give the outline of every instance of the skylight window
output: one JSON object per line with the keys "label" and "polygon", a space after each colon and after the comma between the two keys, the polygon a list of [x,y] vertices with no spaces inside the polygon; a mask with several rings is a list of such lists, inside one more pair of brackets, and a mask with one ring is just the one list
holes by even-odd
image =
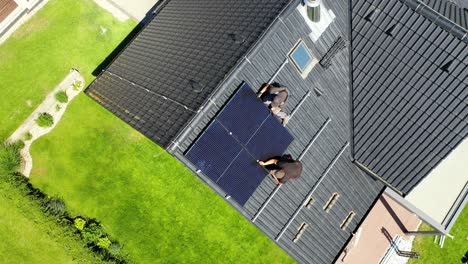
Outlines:
{"label": "skylight window", "polygon": [[319,60],[315,59],[311,52],[302,40],[298,42],[298,43],[293,49],[288,56],[290,60],[294,65],[301,75],[305,78]]}

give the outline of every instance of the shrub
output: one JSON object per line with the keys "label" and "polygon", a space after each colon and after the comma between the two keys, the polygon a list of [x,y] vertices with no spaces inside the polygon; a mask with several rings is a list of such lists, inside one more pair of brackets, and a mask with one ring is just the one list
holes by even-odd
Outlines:
{"label": "shrub", "polygon": [[31,140],[33,136],[32,135],[30,132],[28,132],[24,134],[24,139],[27,140]]}
{"label": "shrub", "polygon": [[82,233],[83,238],[87,244],[97,244],[98,240],[105,235],[104,231],[103,231],[101,226],[96,222],[89,222],[88,225],[83,228]]}
{"label": "shrub", "polygon": [[82,219],[84,218],[78,217],[74,219],[74,224],[75,228],[79,230],[80,231],[82,231],[84,228],[86,224],[86,220]]}
{"label": "shrub", "polygon": [[57,216],[62,216],[66,214],[66,209],[65,205],[63,201],[57,198],[51,198],[46,204],[46,210],[47,212]]}
{"label": "shrub", "polygon": [[74,91],[78,91],[80,88],[82,84],[82,82],[80,81],[76,81],[73,85],[73,89]]}
{"label": "shrub", "polygon": [[114,241],[115,242],[113,242],[109,245],[108,250],[110,254],[116,256],[120,255],[122,249],[119,243]]}
{"label": "shrub", "polygon": [[51,127],[54,123],[53,117],[50,114],[46,113],[41,113],[37,119],[36,118],[36,123],[41,127]]}
{"label": "shrub", "polygon": [[0,145],[0,175],[7,175],[15,173],[19,168],[21,162],[20,151],[20,147],[18,144],[14,144],[6,143],[6,142]]}
{"label": "shrub", "polygon": [[68,97],[65,91],[60,91],[55,94],[55,98],[58,102],[63,103],[67,103],[68,101]]}
{"label": "shrub", "polygon": [[23,149],[25,145],[24,141],[20,140],[19,140],[14,143],[14,144],[18,150],[19,150]]}
{"label": "shrub", "polygon": [[104,249],[108,249],[110,246],[112,242],[111,243],[110,239],[107,236],[99,238],[96,244],[99,248]]}

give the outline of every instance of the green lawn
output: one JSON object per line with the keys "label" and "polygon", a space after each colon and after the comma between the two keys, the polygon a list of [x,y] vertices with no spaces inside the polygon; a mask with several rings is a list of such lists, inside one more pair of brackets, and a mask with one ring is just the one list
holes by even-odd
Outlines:
{"label": "green lawn", "polygon": [[68,263],[101,263],[100,259],[85,247],[78,236],[73,234],[70,230],[59,225],[55,219],[45,215],[38,205],[27,197],[15,187],[5,180],[5,175],[0,175],[0,211],[0,235],[1,239],[0,248],[0,263],[59,263],[63,264]]}
{"label": "green lawn", "polygon": [[96,67],[135,26],[135,22],[118,23],[110,14],[99,8],[92,0],[52,0],[0,47],[0,90],[3,96],[0,102],[0,138],[4,138],[10,135],[42,101],[45,97],[66,75],[73,66],[83,73],[87,81],[91,81],[91,73]]}
{"label": "green lawn", "polygon": [[[126,252],[138,263],[239,263],[243,262],[278,263],[292,263],[292,259],[173,158],[87,97],[82,93],[71,104],[69,109],[56,129],[33,145],[34,170],[31,181],[49,195],[62,197],[72,214],[97,218],[109,233],[123,245]],[[92,79],[91,73],[136,24],[131,22],[119,23],[100,9],[90,0],[52,0],[39,13],[0,48],[0,89],[5,97],[0,102],[0,138],[9,135],[65,76],[71,67],[78,68],[84,75],[88,84]],[[10,225],[4,225],[0,231],[0,237],[11,236],[11,240],[24,241],[37,236],[39,241],[49,235],[55,237],[53,231],[43,235],[39,227],[36,233],[26,234]],[[28,262],[18,251],[42,251],[44,247],[20,242],[15,250],[8,252],[0,251],[5,256],[16,254],[19,258],[11,264]],[[1,214],[10,223],[20,222],[21,216],[13,213],[14,209],[1,208],[13,212]],[[60,248],[54,248],[62,243],[58,242],[47,246],[52,255],[60,256]],[[62,263],[38,255],[36,263]],[[64,242],[63,247],[74,247]],[[31,221],[37,221],[33,214]]]}
{"label": "green lawn", "polygon": [[62,197],[73,214],[82,214],[99,219],[107,230],[124,245],[124,249],[138,263],[158,262],[163,263],[252,263],[287,263],[292,261],[285,253],[177,161],[153,143],[115,117],[84,95],[80,95],[70,106],[67,113],[54,131],[33,145],[34,166],[31,181],[49,194]]}
{"label": "green lawn", "polygon": [[[447,237],[445,240],[444,247],[440,248],[437,243],[433,243],[434,239],[433,237],[417,237],[414,242],[412,251],[420,252],[421,258],[418,260],[410,260],[408,264],[441,264],[443,263],[452,264],[462,263],[461,260],[464,255],[468,252],[468,206],[466,206],[460,215],[455,224],[449,233],[454,236],[453,240]],[[422,225],[420,230],[427,231],[431,229],[426,225]]]}
{"label": "green lawn", "polygon": [[[52,0],[34,16],[34,17],[18,30],[0,47],[0,89],[2,96],[0,100],[0,138],[5,138],[13,132],[46,96],[66,75],[72,67],[78,68],[90,82],[92,77],[91,73],[95,68],[134,27],[135,22],[118,23],[110,14],[100,9],[90,0]],[[45,216],[38,206],[16,188],[4,181],[5,175],[0,175],[0,238],[0,263],[100,263],[99,259],[86,248],[76,235],[70,235],[70,231],[57,224],[55,220]]]}

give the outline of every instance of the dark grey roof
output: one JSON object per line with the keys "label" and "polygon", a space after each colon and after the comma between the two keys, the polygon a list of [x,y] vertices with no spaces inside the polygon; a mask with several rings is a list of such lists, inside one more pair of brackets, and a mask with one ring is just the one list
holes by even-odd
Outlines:
{"label": "dark grey roof", "polygon": [[[318,59],[328,54],[336,55],[325,64],[328,68],[317,65],[306,79],[302,78],[291,64],[286,65],[275,80],[290,88],[288,112],[297,108],[301,100],[305,100],[287,127],[296,139],[287,151],[297,158],[312,141],[312,146],[303,158],[304,168],[303,177],[282,187],[254,223],[273,240],[285,229],[284,235],[276,242],[297,260],[304,263],[328,263],[333,261],[383,189],[383,184],[369,177],[350,161],[351,157],[405,195],[419,182],[468,135],[468,37],[466,29],[466,12],[446,1],[438,3],[426,0],[323,0],[324,7],[332,9],[337,17],[315,44],[309,37],[310,30],[294,6],[281,13],[289,1],[264,0],[260,1],[170,0],[167,5],[87,91],[89,95],[143,133],[161,145],[193,171],[198,171],[183,155],[243,81],[258,89],[271,77],[280,66],[293,46],[302,38]],[[252,219],[267,200],[275,186],[267,177],[243,208],[228,200],[246,219]],[[323,211],[322,206],[334,191],[342,195],[330,214]],[[302,209],[295,219],[295,213],[312,189],[315,202],[311,209]],[[349,40],[351,49],[329,51],[340,36]],[[342,231],[339,225],[351,210],[357,214],[348,229]],[[297,243],[292,242],[299,225],[304,222],[311,226]],[[226,194],[201,173],[196,174],[221,195]],[[351,116],[348,106],[348,98],[351,102]]]}
{"label": "dark grey roof", "polygon": [[[243,81],[258,89],[271,77],[280,66],[293,46],[302,38],[318,60],[322,58],[339,38],[347,38],[348,10],[347,0],[322,1],[326,7],[332,9],[336,16],[334,21],[315,44],[309,37],[310,29],[294,6],[286,11],[274,23],[258,44],[247,53],[248,49],[269,25],[288,1],[194,1],[172,0],[167,5],[87,91],[89,95],[128,123],[161,145],[169,146],[168,150],[177,158],[196,173],[197,169],[183,155]],[[298,107],[300,100],[305,100],[293,117],[287,127],[296,139],[287,150],[297,158],[312,143],[310,148],[303,158],[304,170],[301,178],[282,187],[253,223],[273,240],[284,230],[284,235],[276,242],[288,253],[301,263],[331,263],[338,255],[383,189],[383,184],[373,179],[351,163],[349,140],[348,80],[349,66],[349,52],[347,48],[333,52],[334,56],[328,60],[326,69],[317,64],[307,78],[303,79],[292,64],[288,64],[277,77],[277,81],[289,87],[290,94],[287,111],[291,112]],[[269,177],[265,179],[243,208],[234,201],[228,200],[240,213],[250,220],[257,214],[276,186]],[[325,212],[322,207],[334,192],[340,193],[340,198],[330,212]],[[310,208],[305,208],[293,217],[311,191],[316,203]],[[308,223],[309,227],[297,243],[292,242],[298,227],[303,222]],[[342,230],[339,226],[352,210],[356,215],[346,230]],[[221,195],[226,194],[203,174],[197,175]],[[194,93],[190,79],[203,88],[202,93]],[[247,39],[242,45],[239,39]]]}
{"label": "dark grey roof", "polygon": [[468,135],[468,54],[467,37],[464,42],[458,36],[462,35],[447,32],[445,28],[431,19],[442,21],[436,17],[413,10],[415,0],[375,0],[352,0],[352,89],[354,158],[405,195],[417,184]]}
{"label": "dark grey roof", "polygon": [[[302,160],[304,166],[303,175],[300,179],[287,183],[280,189],[254,223],[259,228],[273,241],[290,220],[314,186],[318,186],[312,196],[316,201],[311,209],[303,209],[297,216],[277,243],[300,263],[332,263],[378,196],[384,185],[368,176],[351,162],[349,147],[345,147],[349,141],[348,78],[349,66],[348,49],[337,52],[328,70],[317,64],[307,78],[303,80],[292,64],[287,64],[275,80],[289,88],[290,95],[286,111],[292,112],[310,90],[310,94],[292,118],[287,127],[295,139],[287,151],[297,158],[315,138],[314,143]],[[272,77],[286,58],[288,53],[301,37],[317,59],[322,58],[340,36],[347,39],[347,0],[322,1],[327,7],[332,9],[336,16],[334,21],[315,44],[309,37],[310,31],[299,12],[295,10],[289,14],[282,15],[258,46],[252,51],[227,80],[223,83],[218,92],[213,94],[210,102],[190,125],[169,150],[174,155],[194,172],[198,170],[183,155],[243,81],[258,89]],[[244,207],[239,207],[233,200],[227,200],[248,219],[252,219],[274,190],[275,185],[270,178],[266,178],[248,201]],[[328,214],[322,208],[333,192],[339,193],[340,197],[337,203]],[[340,225],[351,210],[357,214],[346,231],[341,229]],[[299,226],[304,222],[310,226],[297,243],[292,242]],[[223,197],[225,193],[200,172],[196,174]],[[319,134],[319,132],[329,118],[331,120]],[[325,174],[324,180],[318,185],[319,179]],[[316,93],[315,89],[320,90],[321,96]]]}
{"label": "dark grey roof", "polygon": [[422,0],[422,2],[442,15],[457,24],[466,29],[468,29],[468,8],[468,4],[465,3],[459,0],[457,2],[453,2],[448,0]]}
{"label": "dark grey roof", "polygon": [[291,0],[232,0],[173,0],[168,2],[154,18],[94,83],[85,92],[108,109],[160,145],[166,147],[183,128],[187,122],[199,109],[212,92]]}

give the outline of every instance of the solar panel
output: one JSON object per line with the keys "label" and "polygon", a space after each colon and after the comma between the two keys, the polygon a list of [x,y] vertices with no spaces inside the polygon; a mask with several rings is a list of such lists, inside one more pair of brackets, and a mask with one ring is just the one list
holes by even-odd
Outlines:
{"label": "solar panel", "polygon": [[223,109],[217,118],[242,144],[246,144],[250,138],[261,125],[264,120],[269,116],[270,112],[266,106],[258,99],[252,89],[247,84],[243,84]]}
{"label": "solar panel", "polygon": [[233,162],[231,165],[218,181],[218,185],[232,197],[238,203],[243,206],[261,183],[267,173],[244,149]]}
{"label": "solar panel", "polygon": [[[184,156],[190,161],[207,176],[214,181],[217,181],[218,179],[241,150],[242,148],[237,142],[222,126],[219,122],[215,120],[208,127],[197,140],[197,141]],[[214,151],[213,148],[214,147],[223,151]]]}
{"label": "solar panel", "polygon": [[249,152],[253,155],[255,159],[264,160],[276,156],[283,154],[294,138],[288,131],[279,121],[276,117],[270,115],[259,130],[255,134],[246,146]]}
{"label": "solar panel", "polygon": [[244,83],[208,127],[185,154],[186,158],[190,161],[207,176],[217,184],[240,205],[244,205],[255,190],[261,183],[267,173],[256,161],[282,155],[293,139],[285,127],[275,117],[270,114],[270,110],[258,99],[253,91],[248,85]]}

